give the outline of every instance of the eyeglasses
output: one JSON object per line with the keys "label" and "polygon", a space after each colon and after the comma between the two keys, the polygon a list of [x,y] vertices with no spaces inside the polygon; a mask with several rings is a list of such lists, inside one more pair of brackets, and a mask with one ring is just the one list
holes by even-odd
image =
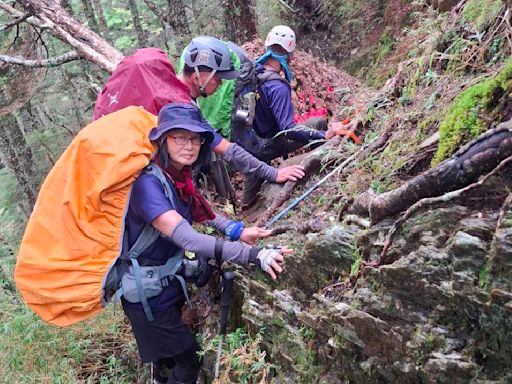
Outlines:
{"label": "eyeglasses", "polygon": [[197,146],[204,144],[206,138],[202,137],[197,137],[177,136],[169,135],[169,137],[173,140],[175,144],[180,146],[184,146],[188,144],[190,141],[192,145]]}

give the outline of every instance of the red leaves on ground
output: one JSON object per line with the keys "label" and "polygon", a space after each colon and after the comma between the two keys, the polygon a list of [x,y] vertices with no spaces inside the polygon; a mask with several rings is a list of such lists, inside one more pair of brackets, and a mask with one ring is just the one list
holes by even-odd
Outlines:
{"label": "red leaves on ground", "polygon": [[[327,63],[322,59],[300,50],[295,50],[290,67],[293,75],[292,88],[292,98],[295,111],[295,122],[302,122],[308,118],[321,116],[329,113],[329,111],[336,115],[341,107],[357,104],[356,100],[353,99],[353,95],[361,88],[361,83],[357,79]],[[263,43],[259,38],[242,45],[251,58],[256,58],[263,54],[265,49]],[[343,105],[339,104],[343,101]]]}

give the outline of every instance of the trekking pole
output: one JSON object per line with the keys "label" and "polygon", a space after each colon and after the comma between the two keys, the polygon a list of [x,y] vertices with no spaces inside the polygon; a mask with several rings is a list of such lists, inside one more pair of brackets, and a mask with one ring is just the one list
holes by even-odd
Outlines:
{"label": "trekking pole", "polygon": [[221,161],[220,157],[216,154],[212,152],[211,167],[212,172],[216,190],[219,196],[223,199],[228,198],[228,193],[225,182],[221,167]]}
{"label": "trekking pole", "polygon": [[355,156],[356,152],[347,159],[314,185],[305,192],[299,197],[297,198],[290,204],[284,209],[271,219],[265,226],[265,228],[269,228],[276,222],[280,219],[314,191],[334,174],[345,167],[349,163],[352,161]]}
{"label": "trekking pole", "polygon": [[236,193],[230,179],[228,171],[226,165],[223,160],[221,160],[220,165],[220,169],[224,183],[225,183],[227,193],[230,201],[233,208],[234,215],[236,216],[237,214],[237,210]]}
{"label": "trekking pole", "polygon": [[216,359],[214,378],[217,379],[220,377],[220,362],[222,350],[223,340],[226,333],[227,319],[229,312],[229,308],[231,300],[231,295],[235,274],[230,271],[224,271],[222,275],[222,280],[221,287],[222,291],[221,296],[221,312],[219,337],[219,342]]}

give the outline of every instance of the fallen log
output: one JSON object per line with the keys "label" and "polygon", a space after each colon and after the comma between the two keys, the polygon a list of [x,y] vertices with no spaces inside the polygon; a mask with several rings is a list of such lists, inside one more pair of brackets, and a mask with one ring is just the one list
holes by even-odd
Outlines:
{"label": "fallen log", "polygon": [[387,217],[406,210],[416,202],[425,198],[439,196],[450,191],[462,188],[476,181],[481,175],[489,173],[502,161],[512,155],[512,119],[486,132],[462,148],[451,157],[433,168],[413,178],[397,189],[378,195],[370,191],[364,193],[357,197],[351,207],[350,212],[369,217],[372,225]]}
{"label": "fallen log", "polygon": [[[335,137],[325,144],[313,151],[306,154],[300,163],[304,168],[306,175],[309,176],[313,174],[320,168],[322,159],[325,152],[338,146],[341,141],[341,137]],[[290,181],[286,182],[277,195],[272,196],[272,202],[265,212],[259,217],[256,223],[257,226],[262,226],[269,221],[273,214],[287,201],[288,201],[297,183],[304,182],[304,179],[296,182]]]}

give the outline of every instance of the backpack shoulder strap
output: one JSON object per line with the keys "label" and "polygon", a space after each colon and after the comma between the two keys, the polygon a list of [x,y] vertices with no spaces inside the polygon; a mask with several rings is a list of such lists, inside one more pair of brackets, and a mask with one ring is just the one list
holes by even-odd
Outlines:
{"label": "backpack shoulder strap", "polygon": [[164,191],[166,195],[171,202],[174,207],[176,207],[176,203],[175,198],[172,187],[170,185],[161,168],[155,164],[154,163],[150,163],[145,169],[145,173],[146,172],[156,177],[161,183],[164,189]]}
{"label": "backpack shoulder strap", "polygon": [[[151,225],[147,223],[143,228],[136,241],[128,251],[126,256],[130,259],[137,258],[144,251],[151,246],[161,233]],[[175,201],[175,197],[172,188],[169,183],[162,170],[155,164],[152,163],[145,168],[144,172],[151,174],[158,178],[162,185],[165,193],[167,197],[171,202],[173,206],[176,206]]]}
{"label": "backpack shoulder strap", "polygon": [[[150,247],[157,239],[161,235],[158,230],[147,222],[134,244],[129,250],[127,255],[132,264],[139,296],[145,313],[149,321],[153,321],[153,316],[143,287],[141,269],[137,259],[141,253]],[[167,277],[177,277],[181,285],[188,303],[189,301],[188,294],[185,283],[182,277],[175,274],[182,265],[184,252],[181,250],[174,255],[171,256],[164,266],[162,266],[159,272],[161,280]],[[163,172],[157,165],[152,163],[146,167],[144,171],[155,176],[162,184],[165,194],[175,207],[175,199],[173,190]]]}
{"label": "backpack shoulder strap", "polygon": [[264,71],[260,73],[257,75],[258,83],[258,87],[262,85],[264,82],[272,80],[279,80],[287,84],[289,84],[289,82],[277,72],[269,70],[264,70]]}

